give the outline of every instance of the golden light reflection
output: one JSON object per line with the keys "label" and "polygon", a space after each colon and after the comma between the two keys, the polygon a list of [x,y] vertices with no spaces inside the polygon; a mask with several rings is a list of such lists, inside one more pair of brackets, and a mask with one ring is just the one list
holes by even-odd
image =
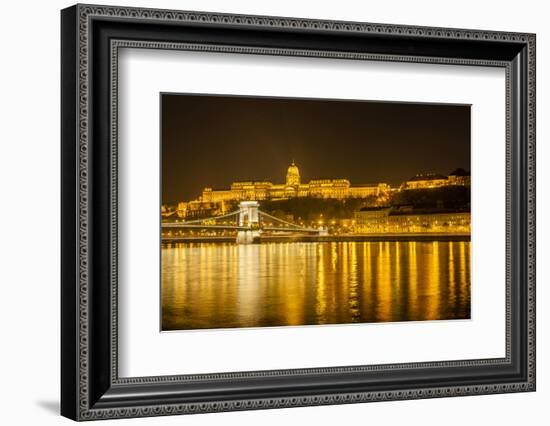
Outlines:
{"label": "golden light reflection", "polygon": [[349,289],[348,303],[349,309],[349,314],[351,317],[353,319],[359,316],[359,285],[357,273],[358,273],[357,256],[357,244],[351,243],[348,247],[350,248],[350,266]]}
{"label": "golden light reflection", "polygon": [[162,329],[169,330],[204,328],[246,327],[371,322],[470,318],[470,242],[352,242],[306,243],[282,243],[245,245],[201,243],[162,246]]}
{"label": "golden light reflection", "polygon": [[455,268],[454,243],[450,241],[448,249],[449,251],[448,259],[449,281],[449,298],[452,300],[456,300],[457,295],[456,294]]}
{"label": "golden light reflection", "polygon": [[395,290],[399,297],[399,294],[401,290],[400,286],[402,282],[401,275],[401,271],[400,264],[402,259],[400,251],[400,242],[398,241],[394,243],[395,245],[395,253],[393,257],[394,259],[395,278],[393,281],[395,284]]}
{"label": "golden light reflection", "polygon": [[331,258],[332,262],[331,263],[332,267],[332,271],[335,272],[337,269],[338,256],[337,251],[337,246],[338,246],[336,242],[332,242],[331,244],[330,242],[331,252]]}
{"label": "golden light reflection", "polygon": [[377,315],[382,322],[387,322],[392,320],[392,306],[391,299],[392,295],[391,274],[391,260],[389,250],[389,242],[384,243],[379,243],[379,247],[377,271],[378,272],[376,282],[378,306],[377,307]]}
{"label": "golden light reflection", "polygon": [[325,252],[323,249],[322,245],[318,245],[318,250],[319,254],[317,262],[316,287],[315,313],[319,323],[325,323],[326,319],[325,314],[326,314],[327,302],[325,275]]}
{"label": "golden light reflection", "polygon": [[438,319],[439,315],[439,296],[439,289],[441,277],[440,272],[440,258],[439,248],[440,243],[437,241],[431,242],[432,248],[432,255],[425,260],[429,263],[426,269],[428,270],[428,285],[426,289],[427,300],[426,315],[426,319],[432,320],[434,319]]}
{"label": "golden light reflection", "polygon": [[470,280],[471,258],[471,245],[468,243],[461,242],[463,243],[459,243],[459,250],[460,286],[461,302],[469,305],[470,299]]}
{"label": "golden light reflection", "polygon": [[419,305],[418,294],[418,267],[416,251],[417,245],[416,241],[407,243],[408,249],[408,256],[407,260],[408,264],[408,274],[409,282],[407,287],[408,289],[409,296],[406,302],[407,304],[407,310],[409,311],[409,315],[414,318],[418,318]]}

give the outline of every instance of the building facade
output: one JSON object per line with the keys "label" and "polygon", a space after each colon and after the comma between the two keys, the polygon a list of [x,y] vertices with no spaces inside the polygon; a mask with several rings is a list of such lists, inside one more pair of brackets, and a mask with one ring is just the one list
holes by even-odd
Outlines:
{"label": "building facade", "polygon": [[448,185],[449,181],[447,176],[435,174],[428,174],[424,175],[417,175],[405,182],[404,189],[423,189],[434,188]]}
{"label": "building facade", "polygon": [[288,168],[285,183],[277,184],[267,181],[257,181],[235,182],[231,184],[229,189],[221,189],[205,188],[200,198],[200,202],[215,203],[227,201],[265,200],[278,199],[286,199],[300,197],[333,198],[337,199],[377,197],[386,196],[391,187],[385,183],[352,185],[348,179],[319,179],[311,180],[307,183],[302,183],[299,170],[294,161]]}
{"label": "building facade", "polygon": [[465,171],[464,169],[457,169],[448,176],[437,174],[419,174],[404,182],[401,189],[427,189],[445,186],[454,185],[470,186],[470,173]]}
{"label": "building facade", "polygon": [[471,216],[469,212],[436,213],[424,214],[390,214],[390,208],[365,208],[355,213],[355,232],[363,234],[373,234],[392,233],[396,234],[409,233],[470,233]]}

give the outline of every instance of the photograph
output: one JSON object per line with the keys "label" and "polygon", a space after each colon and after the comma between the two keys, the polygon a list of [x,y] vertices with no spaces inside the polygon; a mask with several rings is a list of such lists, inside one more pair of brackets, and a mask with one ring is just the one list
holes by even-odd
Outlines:
{"label": "photograph", "polygon": [[198,94],[161,93],[161,102],[161,327],[162,331],[417,321],[471,319],[470,105],[410,103],[351,100],[259,97]]}
{"label": "photograph", "polygon": [[[548,395],[539,391],[541,367],[537,334],[547,335],[544,321],[537,321],[537,273],[546,252],[537,250],[536,240],[545,240],[536,224],[539,191],[544,192],[545,182],[537,184],[537,128],[537,92],[541,47],[550,34],[540,9],[527,6],[507,10],[498,3],[472,14],[467,6],[446,14],[436,7],[391,7],[382,2],[349,10],[338,4],[331,10],[209,5],[205,10],[164,9],[165,5],[63,4],[60,13],[42,8],[32,23],[48,43],[40,43],[34,55],[16,55],[23,66],[5,68],[22,77],[6,88],[14,92],[13,110],[29,101],[20,95],[27,73],[41,59],[45,78],[30,86],[40,104],[60,103],[60,108],[40,108],[30,127],[28,107],[6,141],[37,141],[37,155],[28,143],[10,143],[24,155],[9,155],[14,206],[49,205],[41,230],[50,233],[37,241],[60,243],[30,266],[28,240],[13,224],[15,262],[11,282],[17,283],[32,273],[41,284],[51,268],[57,273],[61,292],[39,284],[36,297],[7,297],[17,326],[8,327],[31,354],[43,341],[56,346],[39,366],[43,373],[32,383],[35,411],[16,401],[11,418],[43,424],[33,412],[45,412],[76,421],[196,415],[218,423],[221,415],[263,424],[281,423],[274,409],[300,408],[291,423],[302,423],[323,410],[327,424],[367,415],[388,423],[426,424],[426,403],[435,420],[455,415],[457,425],[472,422],[480,411],[494,413],[503,425],[537,417]],[[19,217],[5,224],[31,223],[36,209],[5,209]],[[15,373],[5,388],[25,390],[29,382]],[[21,339],[21,319],[38,339]],[[61,147],[50,149],[48,128]],[[38,33],[13,31],[26,40]],[[29,190],[21,186],[20,172],[28,178]],[[47,323],[52,306],[61,311]],[[36,315],[21,315],[22,307]]]}

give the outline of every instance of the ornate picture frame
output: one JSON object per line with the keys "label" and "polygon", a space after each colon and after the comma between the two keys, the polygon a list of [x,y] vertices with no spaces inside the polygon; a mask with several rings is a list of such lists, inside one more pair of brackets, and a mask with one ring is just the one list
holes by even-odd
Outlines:
{"label": "ornate picture frame", "polygon": [[[62,267],[61,300],[62,339],[61,414],[74,420],[85,420],[257,409],[531,391],[535,390],[535,34],[517,33],[254,16],[87,5],[77,5],[61,11],[62,89],[61,155],[62,163]],[[117,131],[118,49],[136,48],[359,60],[500,67],[506,71],[506,239],[506,357],[500,358],[373,365],[329,366],[319,368],[144,377],[118,377],[118,239]]]}

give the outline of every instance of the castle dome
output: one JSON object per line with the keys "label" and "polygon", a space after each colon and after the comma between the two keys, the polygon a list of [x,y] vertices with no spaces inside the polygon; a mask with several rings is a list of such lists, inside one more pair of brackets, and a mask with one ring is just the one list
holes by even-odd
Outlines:
{"label": "castle dome", "polygon": [[290,166],[289,166],[287,170],[286,181],[286,185],[289,186],[295,186],[300,184],[300,175],[299,170],[294,162],[294,160]]}

